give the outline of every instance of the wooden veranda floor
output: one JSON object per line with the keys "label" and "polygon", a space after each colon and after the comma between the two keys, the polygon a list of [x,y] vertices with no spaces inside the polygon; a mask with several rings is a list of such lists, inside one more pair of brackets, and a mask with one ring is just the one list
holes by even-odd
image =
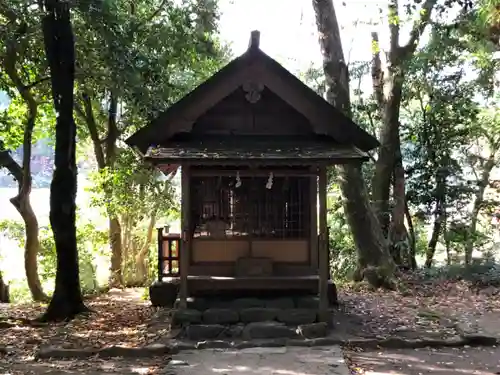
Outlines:
{"label": "wooden veranda floor", "polygon": [[[190,275],[188,278],[188,287],[189,295],[212,294],[239,293],[246,294],[278,294],[282,293],[291,294],[318,294],[319,275],[296,276],[246,277],[231,277]],[[180,277],[164,277],[162,281],[169,283],[180,283]]]}

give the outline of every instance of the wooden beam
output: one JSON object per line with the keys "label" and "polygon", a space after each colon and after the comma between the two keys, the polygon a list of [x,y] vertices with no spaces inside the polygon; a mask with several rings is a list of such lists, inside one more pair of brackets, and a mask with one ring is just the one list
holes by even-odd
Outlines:
{"label": "wooden beam", "polygon": [[180,164],[214,166],[233,166],[236,168],[239,166],[248,166],[257,167],[265,165],[290,166],[319,165],[317,166],[326,165],[351,164],[359,164],[364,161],[368,161],[369,157],[352,158],[332,159],[310,158],[284,159],[263,159],[259,158],[251,159],[230,159],[198,158],[170,158],[154,157],[146,156],[145,160],[155,165],[160,164]]}
{"label": "wooden beam", "polygon": [[190,218],[190,188],[189,184],[190,180],[189,167],[183,164],[181,171],[181,217],[182,233],[180,253],[180,263],[179,267],[180,275],[180,308],[187,308],[188,286],[189,260],[190,260],[190,224],[189,226]]}
{"label": "wooden beam", "polygon": [[310,237],[311,265],[314,269],[318,270],[318,173],[317,168],[311,167],[310,186],[310,218],[311,230]]}
{"label": "wooden beam", "polygon": [[163,277],[163,272],[164,268],[163,261],[163,228],[161,228],[163,227],[157,228],[157,242],[158,250],[157,248],[158,254],[157,253],[158,268],[158,281],[162,283]]}
{"label": "wooden beam", "polygon": [[276,171],[271,169],[267,170],[258,170],[254,169],[250,170],[240,170],[236,169],[232,170],[196,170],[192,169],[191,172],[191,176],[202,177],[224,176],[235,177],[237,173],[242,177],[247,177],[268,176],[271,171],[275,177],[312,177],[317,178],[317,172],[304,171],[290,170],[289,171],[277,170]]}
{"label": "wooden beam", "polygon": [[327,172],[325,167],[321,167],[319,174],[319,234],[320,232],[319,241],[318,261],[319,269],[319,294],[320,302],[319,317],[321,321],[329,323],[328,298],[327,292],[328,288],[329,260],[328,252],[327,223]]}

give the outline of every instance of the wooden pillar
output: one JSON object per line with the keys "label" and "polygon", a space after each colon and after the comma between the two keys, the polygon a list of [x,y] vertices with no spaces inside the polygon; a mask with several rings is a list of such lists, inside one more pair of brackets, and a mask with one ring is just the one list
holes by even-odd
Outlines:
{"label": "wooden pillar", "polygon": [[180,308],[187,308],[188,286],[189,261],[190,259],[190,215],[191,210],[190,207],[190,186],[189,167],[183,164],[181,172],[181,237],[180,260],[179,271],[180,269]]}
{"label": "wooden pillar", "polygon": [[329,323],[328,298],[327,292],[328,288],[329,260],[328,250],[327,225],[327,176],[326,167],[321,167],[319,173],[319,234],[320,232],[319,241],[318,261],[319,265],[319,292],[320,304],[319,315],[320,321],[327,322]]}
{"label": "wooden pillar", "polygon": [[314,270],[318,270],[318,216],[318,184],[317,167],[313,167],[315,168],[311,168],[311,172],[314,172],[314,175],[310,177],[310,187],[309,191],[310,195],[310,234],[310,254],[311,266]]}

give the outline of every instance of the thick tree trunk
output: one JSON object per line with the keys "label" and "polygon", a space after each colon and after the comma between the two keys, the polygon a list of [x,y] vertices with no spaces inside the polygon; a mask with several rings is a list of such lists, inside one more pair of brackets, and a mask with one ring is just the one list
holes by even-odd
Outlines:
{"label": "thick tree trunk", "polygon": [[56,321],[72,319],[78,314],[88,310],[83,302],[79,280],[79,267],[76,234],[76,211],[77,171],[75,155],[76,143],[76,128],[73,116],[73,96],[75,64],[74,40],[70,17],[69,4],[58,0],[45,0],[45,9],[47,13],[43,20],[43,29],[46,54],[51,73],[53,101],[55,109],[59,114],[56,121],[55,166],[53,178],[51,185],[50,206],[50,221],[54,235],[57,257],[56,277],[54,294],[46,312],[40,319],[44,321]]}
{"label": "thick tree trunk", "polygon": [[405,217],[406,198],[405,187],[405,171],[402,162],[402,156],[400,146],[398,141],[396,153],[396,159],[394,169],[394,175],[393,194],[395,202],[392,212],[392,221],[390,226],[391,230],[391,244],[390,242],[391,251],[394,260],[398,266],[408,265],[402,263],[409,258],[408,254],[409,248],[407,239],[408,232],[406,229],[404,221]]}
{"label": "thick tree trunk", "polygon": [[468,265],[471,263],[475,236],[478,219],[484,200],[484,196],[485,190],[488,185],[490,177],[491,172],[495,165],[495,156],[496,150],[492,150],[486,162],[483,167],[480,180],[478,182],[478,189],[475,195],[473,209],[471,215],[471,221],[468,232],[465,251],[465,264]]}
{"label": "thick tree trunk", "polygon": [[[380,225],[371,208],[368,197],[360,166],[350,165],[340,166],[341,178],[341,186],[344,197],[346,215],[357,247],[359,268],[357,278],[365,278],[375,286],[390,286],[390,282],[394,269],[394,264],[388,252],[387,243],[380,229]],[[324,64],[324,71],[327,84],[327,97],[330,103],[345,113],[350,116],[349,80],[347,68],[343,54],[339,28],[332,0],[312,0],[316,16],[316,21],[320,38],[320,43]]]}
{"label": "thick tree trunk", "polygon": [[[418,18],[413,25],[408,43],[404,46],[399,45],[400,27],[399,11],[400,5],[398,0],[389,0],[388,5],[389,19],[390,49],[388,55],[387,77],[383,77],[380,70],[372,69],[372,75],[374,79],[374,88],[380,109],[383,123],[380,133],[381,146],[376,164],[372,185],[372,196],[376,213],[384,234],[387,235],[389,227],[389,202],[391,182],[397,159],[397,151],[400,147],[399,124],[400,107],[402,99],[402,91],[405,75],[405,64],[412,58],[422,34],[430,19],[432,11],[438,0],[424,0]],[[404,219],[402,211],[398,210],[396,214],[402,216],[396,219],[399,223]],[[402,184],[404,189],[404,174]],[[384,87],[385,95],[382,93]]]}
{"label": "thick tree trunk", "polygon": [[[382,118],[383,120],[383,126],[380,135],[380,139],[381,145],[377,161],[375,165],[375,171],[372,183],[372,197],[376,214],[384,234],[388,234],[390,219],[389,199],[391,183],[394,171],[396,167],[396,159],[400,148],[399,127],[399,121],[400,103],[402,99],[402,92],[403,78],[398,76],[389,76],[387,85],[389,86],[389,95],[386,100]],[[400,175],[397,182],[399,186],[401,184],[404,192],[404,170],[402,180]],[[404,215],[395,219],[397,223],[404,219]],[[396,214],[400,215],[399,210]]]}

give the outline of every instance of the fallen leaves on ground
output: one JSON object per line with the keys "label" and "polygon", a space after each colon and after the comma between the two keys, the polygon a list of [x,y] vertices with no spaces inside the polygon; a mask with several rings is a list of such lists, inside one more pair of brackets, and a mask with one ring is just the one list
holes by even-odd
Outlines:
{"label": "fallen leaves on ground", "polygon": [[448,348],[400,349],[384,349],[369,351],[353,351],[348,349],[345,351],[346,361],[353,375],[397,374],[406,375],[438,374],[443,375],[470,374],[495,375],[500,373],[500,348],[494,347],[465,347],[463,348]]}
{"label": "fallen leaves on ground", "polygon": [[141,299],[142,289],[128,289],[120,290],[114,289],[101,296],[94,297],[86,301],[87,306],[92,310],[92,314],[79,316],[68,323],[46,324],[24,324],[29,320],[37,318],[45,311],[46,306],[35,304],[16,305],[12,304],[0,304],[0,317],[10,317],[21,318],[20,323],[13,320],[7,321],[6,328],[0,328],[0,334],[2,338],[2,345],[22,352],[26,355],[32,355],[41,345],[50,345],[68,348],[100,348],[115,345],[135,347],[143,344],[150,339],[147,326],[156,310],[148,302]]}
{"label": "fallen leaves on ground", "polygon": [[161,374],[166,375],[165,369],[170,360],[170,357],[164,357],[133,359],[129,358],[103,359],[93,357],[82,360],[67,360],[35,361],[31,360],[27,361],[19,361],[8,363],[0,362],[0,370],[10,375],[28,375],[51,374],[55,375],[98,374],[117,374],[121,375],[125,374],[148,375]]}
{"label": "fallen leaves on ground", "polygon": [[[463,327],[468,326],[490,330],[497,326],[496,322],[500,319],[500,300],[493,295],[499,292],[497,288],[489,287],[485,290],[477,290],[469,283],[464,281],[430,280],[421,279],[416,275],[408,274],[400,282],[404,287],[396,291],[374,290],[366,286],[355,285],[339,287],[339,298],[342,304],[336,314],[339,330],[343,330],[348,334],[360,336],[379,336],[400,335],[408,338],[457,335],[457,326]],[[500,337],[500,325],[496,332]]]}

